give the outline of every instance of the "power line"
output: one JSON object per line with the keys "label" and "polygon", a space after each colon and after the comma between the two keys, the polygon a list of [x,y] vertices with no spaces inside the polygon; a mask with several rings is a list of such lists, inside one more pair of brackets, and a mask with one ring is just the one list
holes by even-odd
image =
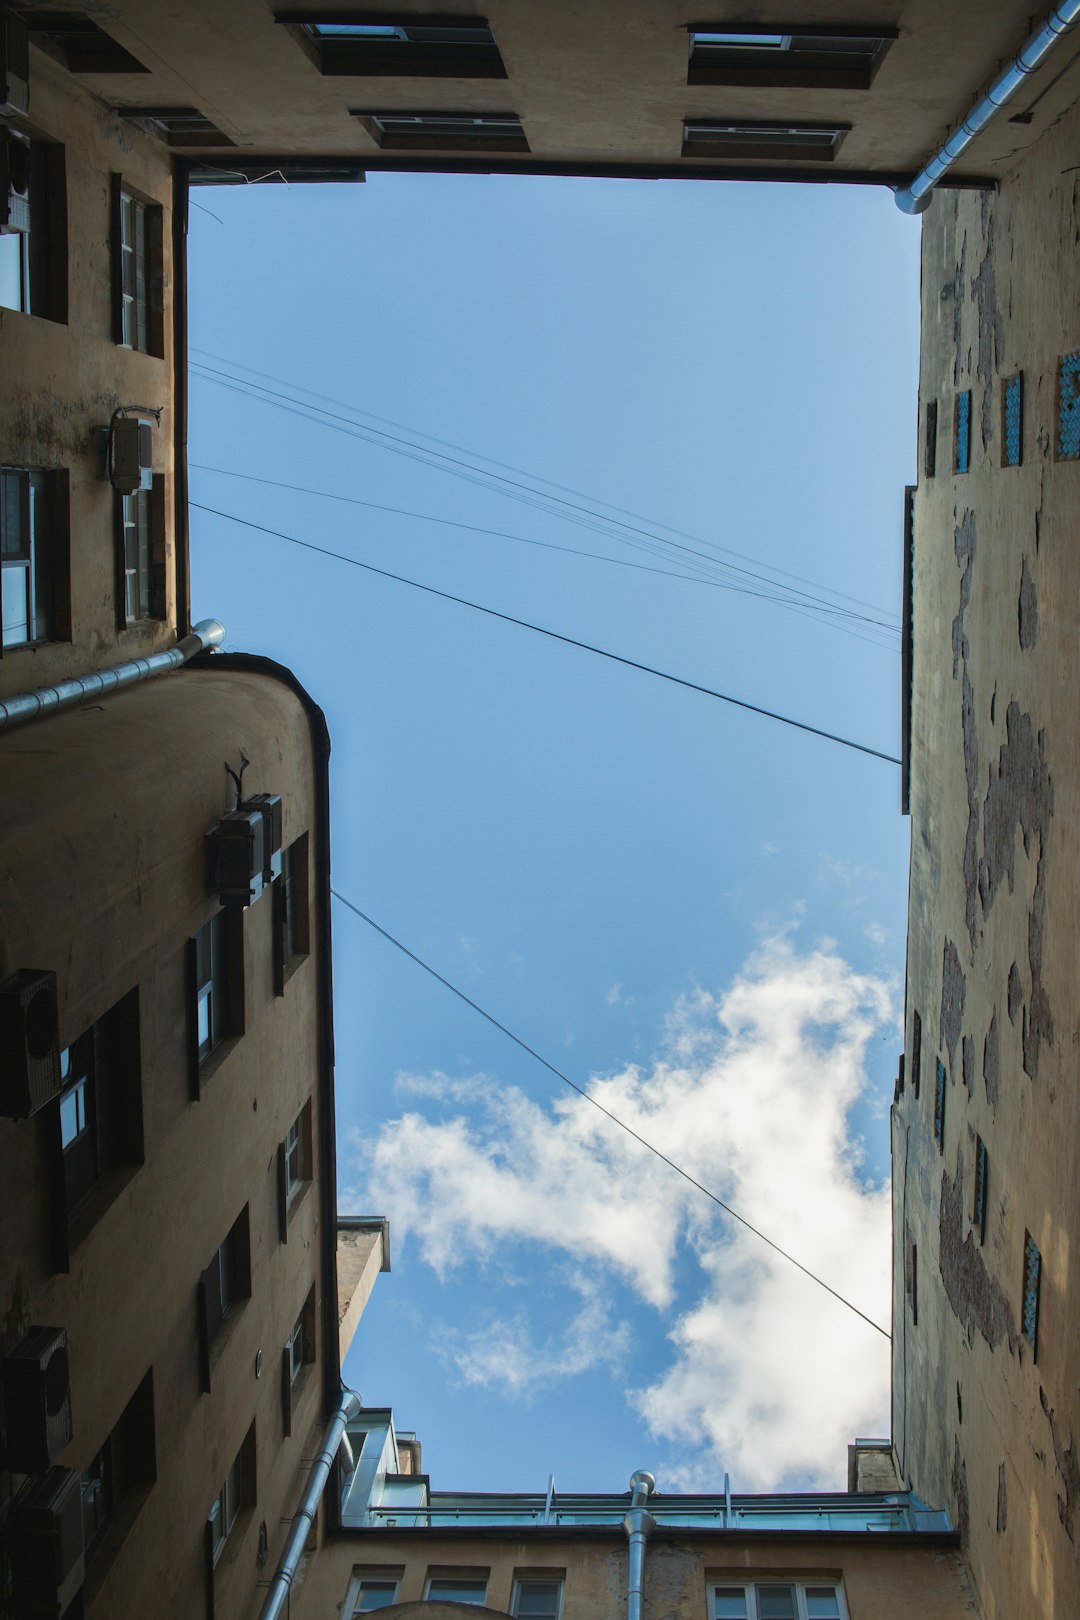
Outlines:
{"label": "power line", "polygon": [[875,1321],[764,1233],[618,1116],[485,1009],[331,885],[331,894],[358,917],[556,1077],[743,1226],[887,1339],[891,1341],[891,1335]]}
{"label": "power line", "polygon": [[[828,615],[831,620],[854,621],[895,635],[896,625],[831,603],[813,593],[782,585],[755,570],[711,559],[694,547],[668,541],[646,530],[604,517],[587,507],[539,492],[524,485],[380,430],[363,425],[307,403],[195,362],[195,374],[217,385],[385,449],[401,456],[492,490],[492,480],[508,487],[494,491],[632,546],[655,553],[657,546],[680,552],[699,559],[697,566],[747,576],[770,588],[761,597],[796,611],[806,609]],[[551,512],[551,501],[568,510]]]}
{"label": "power line", "polygon": [[338,405],[356,415],[364,416],[417,437],[459,452],[461,454],[520,475],[533,481],[580,497],[608,510],[646,522],[689,540],[694,540],[726,555],[737,557],[742,561],[766,567],[769,572],[810,585],[831,595],[880,612],[885,611],[864,600],[826,586],[798,574],[771,564],[762,565],[759,559],[659,521],[643,518],[641,514],[534,473],[440,438],[352,404],[307,388],[302,385],[205,350],[192,345],[191,352],[200,354],[241,371],[245,371],[330,404]]}
{"label": "power line", "polygon": [[900,759],[855,741],[677,676],[654,667],[513,616],[360,560],[197,502],[189,502],[192,507],[317,553],[495,618],[666,681],[893,764],[901,765]]}

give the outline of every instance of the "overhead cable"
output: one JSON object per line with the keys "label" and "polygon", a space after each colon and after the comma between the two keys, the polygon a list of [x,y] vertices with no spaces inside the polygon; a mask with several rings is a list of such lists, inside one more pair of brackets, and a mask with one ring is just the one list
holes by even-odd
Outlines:
{"label": "overhead cable", "polygon": [[892,1336],[877,1322],[749,1221],[650,1141],[597,1100],[589,1091],[579,1085],[538,1051],[480,1005],[335,888],[331,887],[331,894],[359,918],[561,1081],[749,1231],[887,1339]]}
{"label": "overhead cable", "polygon": [[299,538],[192,500],[192,507],[390,580],[394,581],[541,635],[715,699],[895,765],[901,765],[900,759],[866,745],[692,681],[481,604]]}

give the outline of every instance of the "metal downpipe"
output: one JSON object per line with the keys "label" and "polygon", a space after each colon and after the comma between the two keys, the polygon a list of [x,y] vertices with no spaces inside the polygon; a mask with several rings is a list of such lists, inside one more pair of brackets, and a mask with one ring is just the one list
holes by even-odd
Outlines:
{"label": "metal downpipe", "polygon": [[0,700],[0,732],[60,710],[141,682],[179,667],[197,654],[221,646],[225,637],[224,627],[215,619],[203,620],[172,649],[118,664],[106,669]]}
{"label": "metal downpipe", "polygon": [[894,195],[897,206],[905,213],[918,214],[928,208],[933,187],[958,160],[975,137],[1012,98],[1025,79],[1038,68],[1058,41],[1080,19],[1080,0],[1062,0],[1031,35],[1021,50],[961,123],[907,187],[897,189]]}
{"label": "metal downpipe", "polygon": [[292,1583],[317,1513],[332,1466],[344,1439],[347,1422],[361,1412],[360,1396],[347,1390],[324,1435],[322,1447],[313,1464],[306,1493],[301,1506],[292,1522],[292,1529],[275,1576],[258,1620],[278,1620],[287,1615]]}
{"label": "metal downpipe", "polygon": [[627,1620],[643,1620],[644,1607],[643,1600],[646,1542],[657,1522],[643,1505],[655,1489],[655,1479],[647,1471],[637,1471],[631,1478],[631,1507],[623,1522],[629,1541],[628,1558]]}

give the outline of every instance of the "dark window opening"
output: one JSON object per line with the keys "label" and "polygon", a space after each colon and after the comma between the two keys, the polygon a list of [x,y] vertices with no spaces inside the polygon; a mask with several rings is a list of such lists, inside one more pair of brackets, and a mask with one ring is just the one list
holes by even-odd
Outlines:
{"label": "dark window opening", "polygon": [[166,589],[166,508],[164,475],[154,474],[150,485],[127,495],[116,493],[117,532],[117,626],[122,630],[142,620],[164,620],[167,612]]}
{"label": "dark window opening", "polygon": [[249,1212],[246,1204],[199,1280],[198,1291],[202,1389],[209,1392],[214,1348],[229,1315],[240,1307],[251,1295]]}
{"label": "dark window opening", "polygon": [[353,14],[331,11],[320,13],[290,11],[277,14],[276,21],[289,27],[322,74],[364,77],[387,76],[478,78],[506,78],[506,73],[492,30],[484,18],[378,12]]}
{"label": "dark window opening", "polygon": [[1023,372],[1005,380],[1002,397],[1002,465],[1008,467],[1020,466],[1022,462],[1023,442]]}
{"label": "dark window opening", "polygon": [[966,474],[970,467],[971,431],[971,391],[960,392],[956,399],[954,429],[954,472],[958,474]]}
{"label": "dark window opening", "polygon": [[137,123],[172,147],[186,148],[202,146],[231,146],[235,144],[214,123],[197,109],[188,107],[148,107],[128,106],[113,109],[118,117]]}
{"label": "dark window opening", "polygon": [[0,126],[0,222],[5,228],[0,234],[0,306],[63,323],[68,319],[67,280],[67,207],[65,152],[61,144],[37,140],[29,141]]}
{"label": "dark window opening", "polygon": [[868,89],[896,32],[891,30],[827,27],[721,29],[702,24],[689,26],[688,83],[761,87]]}
{"label": "dark window opening", "polygon": [[278,1192],[279,1234],[281,1242],[287,1242],[292,1207],[313,1179],[312,1107],[309,1099],[291,1126],[284,1141],[278,1145]]}
{"label": "dark window opening", "polygon": [[1034,1357],[1037,1353],[1041,1275],[1041,1258],[1040,1251],[1029,1233],[1025,1233],[1025,1243],[1022,1294],[1022,1333],[1030,1344]]}
{"label": "dark window opening", "polygon": [[979,1235],[980,1245],[985,1241],[988,1181],[988,1156],[985,1144],[977,1135],[975,1158],[975,1185],[973,1215],[973,1223]]}
{"label": "dark window opening", "polygon": [[682,156],[714,156],[733,161],[740,160],[832,161],[851,125],[769,122],[735,122],[719,120],[687,120],[684,124]]}
{"label": "dark window opening", "polygon": [[914,1097],[918,1100],[920,1093],[921,1067],[921,1041],[922,1037],[921,1016],[919,1012],[913,1010],[912,1029],[911,1062],[911,1080]]}
{"label": "dark window opening", "polygon": [[310,947],[308,864],[308,837],[306,833],[283,851],[281,876],[274,882],[274,966],[275,994],[283,995],[285,983],[307,955]]}
{"label": "dark window opening", "polygon": [[361,183],[366,179],[362,164],[355,158],[331,158],[311,159],[294,157],[269,156],[255,159],[245,157],[220,165],[197,161],[192,164],[189,176],[190,186],[242,185],[255,181],[264,184],[329,183]]}
{"label": "dark window opening", "polygon": [[49,471],[35,468],[0,466],[0,593],[2,597],[2,649],[7,650],[70,637],[70,598],[68,499],[68,477],[66,471]]}
{"label": "dark window opening", "polygon": [[215,914],[189,943],[190,1002],[189,1007],[192,1078],[192,1095],[197,1098],[203,1081],[226,1051],[231,1040],[242,1035],[244,1027],[243,960],[243,912],[222,910]]}
{"label": "dark window opening", "polygon": [[207,1599],[207,1613],[212,1616],[214,1612],[214,1572],[238,1521],[257,1504],[257,1467],[255,1422],[252,1422],[243,1443],[214,1500],[207,1518],[205,1544]]}
{"label": "dark window opening", "polygon": [[143,73],[149,71],[137,59],[83,12],[34,7],[30,9],[21,8],[32,42],[52,55],[73,73]]}
{"label": "dark window opening", "polygon": [[926,413],[926,432],[924,458],[924,474],[927,479],[935,477],[936,471],[936,457],[938,422],[938,409],[937,400],[928,403]]}
{"label": "dark window opening", "polygon": [[529,148],[520,119],[515,114],[466,114],[443,112],[411,113],[353,111],[352,116],[358,118],[379,146],[391,150],[448,151],[513,151],[528,152]]}
{"label": "dark window opening", "polygon": [[81,1485],[86,1569],[97,1572],[112,1561],[156,1477],[153,1371],[146,1375],[111,1432],[82,1473]]}
{"label": "dark window opening", "polygon": [[947,1072],[944,1064],[938,1059],[937,1064],[934,1115],[934,1134],[941,1154],[944,1150],[945,1120],[947,1081]]}
{"label": "dark window opening", "polygon": [[316,1360],[316,1309],[315,1290],[313,1286],[290,1332],[282,1353],[282,1374],[283,1430],[285,1437],[291,1437],[294,1407],[300,1396],[307,1378],[307,1370]]}
{"label": "dark window opening", "polygon": [[1056,443],[1058,459],[1080,459],[1080,353],[1074,352],[1063,357],[1060,363],[1058,377],[1058,422]]}
{"label": "dark window opening", "polygon": [[912,1313],[913,1325],[917,1325],[918,1315],[918,1304],[917,1285],[918,1281],[917,1262],[917,1245],[911,1241],[908,1250],[908,1258],[906,1282],[906,1290]]}

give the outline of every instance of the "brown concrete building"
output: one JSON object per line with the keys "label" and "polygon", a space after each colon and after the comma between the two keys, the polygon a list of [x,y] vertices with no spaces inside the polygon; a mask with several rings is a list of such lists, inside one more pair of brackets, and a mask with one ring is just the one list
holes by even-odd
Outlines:
{"label": "brown concrete building", "polygon": [[[923,220],[919,481],[911,509],[914,594],[910,772],[911,856],[905,1063],[892,1122],[895,1255],[893,1362],[895,1449],[900,1476],[930,1500],[948,1505],[966,1543],[981,1613],[989,1620],[1080,1613],[1080,1288],[1080,1091],[1077,1086],[1077,836],[1080,820],[1076,531],[1080,497],[1080,282],[1076,253],[1077,165],[1080,161],[1076,67],[1057,86],[1068,112],[1026,96],[1020,124],[1002,122],[1024,140],[995,193],[938,195]],[[1066,45],[1059,67],[1076,60]]]}

